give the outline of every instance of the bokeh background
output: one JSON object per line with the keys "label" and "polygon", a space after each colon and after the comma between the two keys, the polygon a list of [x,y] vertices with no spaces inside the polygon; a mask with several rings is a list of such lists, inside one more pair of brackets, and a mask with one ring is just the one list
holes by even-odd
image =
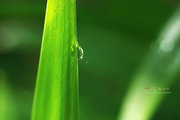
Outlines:
{"label": "bokeh background", "polygon": [[[116,120],[122,102],[134,75],[146,56],[150,47],[156,40],[166,24],[177,8],[180,0],[95,0],[77,0],[77,16],[78,38],[79,44],[84,48],[84,59],[79,61],[80,99],[80,120]],[[42,38],[46,4],[46,0],[8,0],[4,1],[0,1],[0,120],[30,120],[33,97],[38,66],[41,42]],[[171,88],[172,93],[166,97],[154,116],[153,115],[153,120],[180,120],[180,116],[179,112],[180,108],[180,86],[180,74]]]}

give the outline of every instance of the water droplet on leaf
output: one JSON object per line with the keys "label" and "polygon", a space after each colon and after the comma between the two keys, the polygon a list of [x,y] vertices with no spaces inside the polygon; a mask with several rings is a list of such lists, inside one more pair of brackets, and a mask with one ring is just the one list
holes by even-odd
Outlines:
{"label": "water droplet on leaf", "polygon": [[79,60],[83,59],[83,55],[84,53],[82,48],[79,44],[78,46],[78,58]]}

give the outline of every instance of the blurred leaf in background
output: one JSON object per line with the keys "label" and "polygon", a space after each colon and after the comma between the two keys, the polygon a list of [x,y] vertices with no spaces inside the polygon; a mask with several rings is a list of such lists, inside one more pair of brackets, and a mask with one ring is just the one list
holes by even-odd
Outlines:
{"label": "blurred leaf in background", "polygon": [[0,70],[0,119],[3,120],[9,120],[16,119],[14,120],[18,119],[15,103],[14,97],[15,97],[12,93],[10,86],[7,81],[7,76],[5,72],[5,70],[4,72],[1,68]]}
{"label": "blurred leaf in background", "polygon": [[144,61],[140,69],[135,76],[129,86],[128,91],[124,100],[121,110],[119,114],[118,120],[147,120],[151,119],[153,115],[157,110],[161,103],[164,97],[169,97],[168,94],[171,94],[171,86],[174,82],[175,79],[177,75],[180,71],[180,16],[180,8],[179,8],[163,30],[158,39],[152,46],[149,53],[148,52],[147,57]]}

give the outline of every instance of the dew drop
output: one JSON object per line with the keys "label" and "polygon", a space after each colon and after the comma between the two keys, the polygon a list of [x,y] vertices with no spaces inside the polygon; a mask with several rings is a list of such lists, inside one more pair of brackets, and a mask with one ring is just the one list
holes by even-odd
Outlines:
{"label": "dew drop", "polygon": [[83,59],[83,55],[84,53],[82,48],[79,44],[78,46],[78,58],[79,60]]}

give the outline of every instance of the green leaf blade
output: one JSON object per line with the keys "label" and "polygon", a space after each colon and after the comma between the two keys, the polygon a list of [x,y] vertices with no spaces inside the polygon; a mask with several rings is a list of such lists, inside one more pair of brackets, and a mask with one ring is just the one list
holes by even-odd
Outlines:
{"label": "green leaf blade", "polygon": [[77,47],[76,24],[76,11],[75,4],[76,6],[75,0],[49,0],[48,2],[47,9],[45,25],[44,30],[43,41],[41,51],[40,61],[37,81],[36,88],[34,103],[32,120],[78,120],[78,95],[79,95],[78,91],[79,86],[78,85],[78,68]]}

